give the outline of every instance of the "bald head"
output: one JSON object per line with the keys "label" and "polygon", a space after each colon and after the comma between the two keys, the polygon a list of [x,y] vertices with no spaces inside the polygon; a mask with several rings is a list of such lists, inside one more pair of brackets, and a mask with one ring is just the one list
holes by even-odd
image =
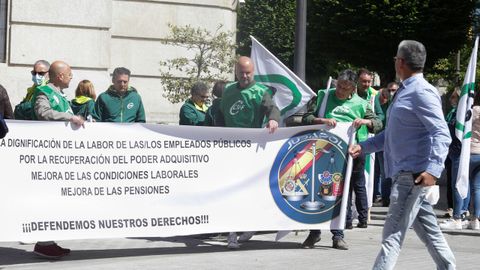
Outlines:
{"label": "bald head", "polygon": [[70,82],[72,78],[72,74],[70,66],[66,63],[62,61],[56,61],[51,64],[49,71],[50,82],[51,82],[56,86],[62,88],[60,89],[68,88]]}
{"label": "bald head", "polygon": [[236,76],[238,81],[241,88],[245,88],[253,82],[254,70],[254,65],[252,61],[249,57],[243,56],[242,56],[237,60],[236,67]]}

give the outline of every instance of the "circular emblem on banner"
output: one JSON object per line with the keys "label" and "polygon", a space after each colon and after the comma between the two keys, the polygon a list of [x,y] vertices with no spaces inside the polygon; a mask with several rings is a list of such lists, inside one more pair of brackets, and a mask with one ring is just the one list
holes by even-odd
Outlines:
{"label": "circular emblem on banner", "polygon": [[312,130],[296,134],[283,144],[276,157],[270,173],[270,189],[276,204],[282,212],[290,218],[296,221],[309,224],[321,223],[334,218],[339,215],[343,193],[344,178],[346,170],[346,160],[348,144],[338,136],[325,130]]}

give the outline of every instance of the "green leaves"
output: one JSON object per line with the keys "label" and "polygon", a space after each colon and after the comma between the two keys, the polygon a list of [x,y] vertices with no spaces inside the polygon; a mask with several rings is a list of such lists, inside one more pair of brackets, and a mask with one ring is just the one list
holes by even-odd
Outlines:
{"label": "green leaves", "polygon": [[[450,53],[455,52],[471,39],[472,16],[475,0],[342,0],[309,0],[307,4],[307,62],[306,66],[307,80],[313,88],[325,87],[328,76],[336,76],[336,72],[345,66],[365,67],[380,74],[383,84],[395,79],[395,71],[391,58],[395,54],[400,41],[406,39],[415,39],[425,44],[428,54],[426,72],[434,72],[433,67],[438,59],[448,57]],[[244,6],[238,11],[238,22],[239,32],[237,36],[241,54],[248,55],[250,51],[250,42],[249,35],[253,35],[283,62],[293,69],[293,60],[295,32],[295,1],[289,0],[269,1],[246,1]]]}
{"label": "green leaves", "polygon": [[212,33],[206,29],[193,27],[189,25],[183,26],[177,26],[169,24],[171,32],[164,43],[185,48],[192,56],[180,57],[159,62],[160,67],[161,80],[164,90],[163,96],[173,103],[183,102],[190,94],[190,89],[195,82],[200,81],[210,84],[218,80],[227,80],[232,73],[235,60],[235,50],[236,46],[233,42],[234,32],[222,31],[223,26],[219,25],[215,32]]}

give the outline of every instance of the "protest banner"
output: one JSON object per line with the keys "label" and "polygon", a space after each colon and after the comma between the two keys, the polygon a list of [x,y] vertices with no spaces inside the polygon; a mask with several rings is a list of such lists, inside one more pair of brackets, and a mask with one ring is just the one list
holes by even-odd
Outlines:
{"label": "protest banner", "polygon": [[318,126],[283,128],[270,135],[266,129],[248,129],[137,124],[87,123],[85,128],[75,128],[64,122],[20,121],[10,120],[10,132],[0,143],[2,174],[0,190],[0,241],[28,241],[128,237],[154,237],[216,232],[343,228],[346,202],[343,198],[348,186],[347,155],[350,124],[340,123],[334,129]]}

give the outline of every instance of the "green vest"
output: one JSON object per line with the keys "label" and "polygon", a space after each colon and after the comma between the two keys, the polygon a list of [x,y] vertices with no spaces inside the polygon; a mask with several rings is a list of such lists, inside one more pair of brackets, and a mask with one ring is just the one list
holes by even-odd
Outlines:
{"label": "green vest", "polygon": [[259,128],[261,128],[264,122],[265,114],[262,110],[262,106],[263,97],[266,91],[270,91],[268,87],[258,83],[253,84],[244,89],[238,88],[238,82],[227,86],[222,96],[221,104],[220,106],[224,116],[225,126],[230,127]]}
{"label": "green vest", "polygon": [[[324,97],[327,90],[320,90],[318,93],[317,104],[316,117],[329,118],[337,120],[339,122],[353,122],[356,118],[364,119],[368,103],[363,99],[356,94],[354,94],[350,99],[342,100],[338,99],[335,94],[335,89],[330,89],[327,103],[324,116],[318,116],[319,111]],[[358,142],[365,141],[368,137],[368,129],[364,124],[357,131],[357,138]]]}
{"label": "green vest", "polygon": [[[68,113],[73,115],[73,112],[71,108],[68,100],[62,95],[47,85],[43,86],[40,86],[36,87],[35,91],[32,98],[32,103],[34,104],[37,97],[40,93],[44,93],[47,97],[50,103],[51,108],[56,111]],[[33,110],[33,116],[36,121],[37,117],[35,113],[35,110]]]}

